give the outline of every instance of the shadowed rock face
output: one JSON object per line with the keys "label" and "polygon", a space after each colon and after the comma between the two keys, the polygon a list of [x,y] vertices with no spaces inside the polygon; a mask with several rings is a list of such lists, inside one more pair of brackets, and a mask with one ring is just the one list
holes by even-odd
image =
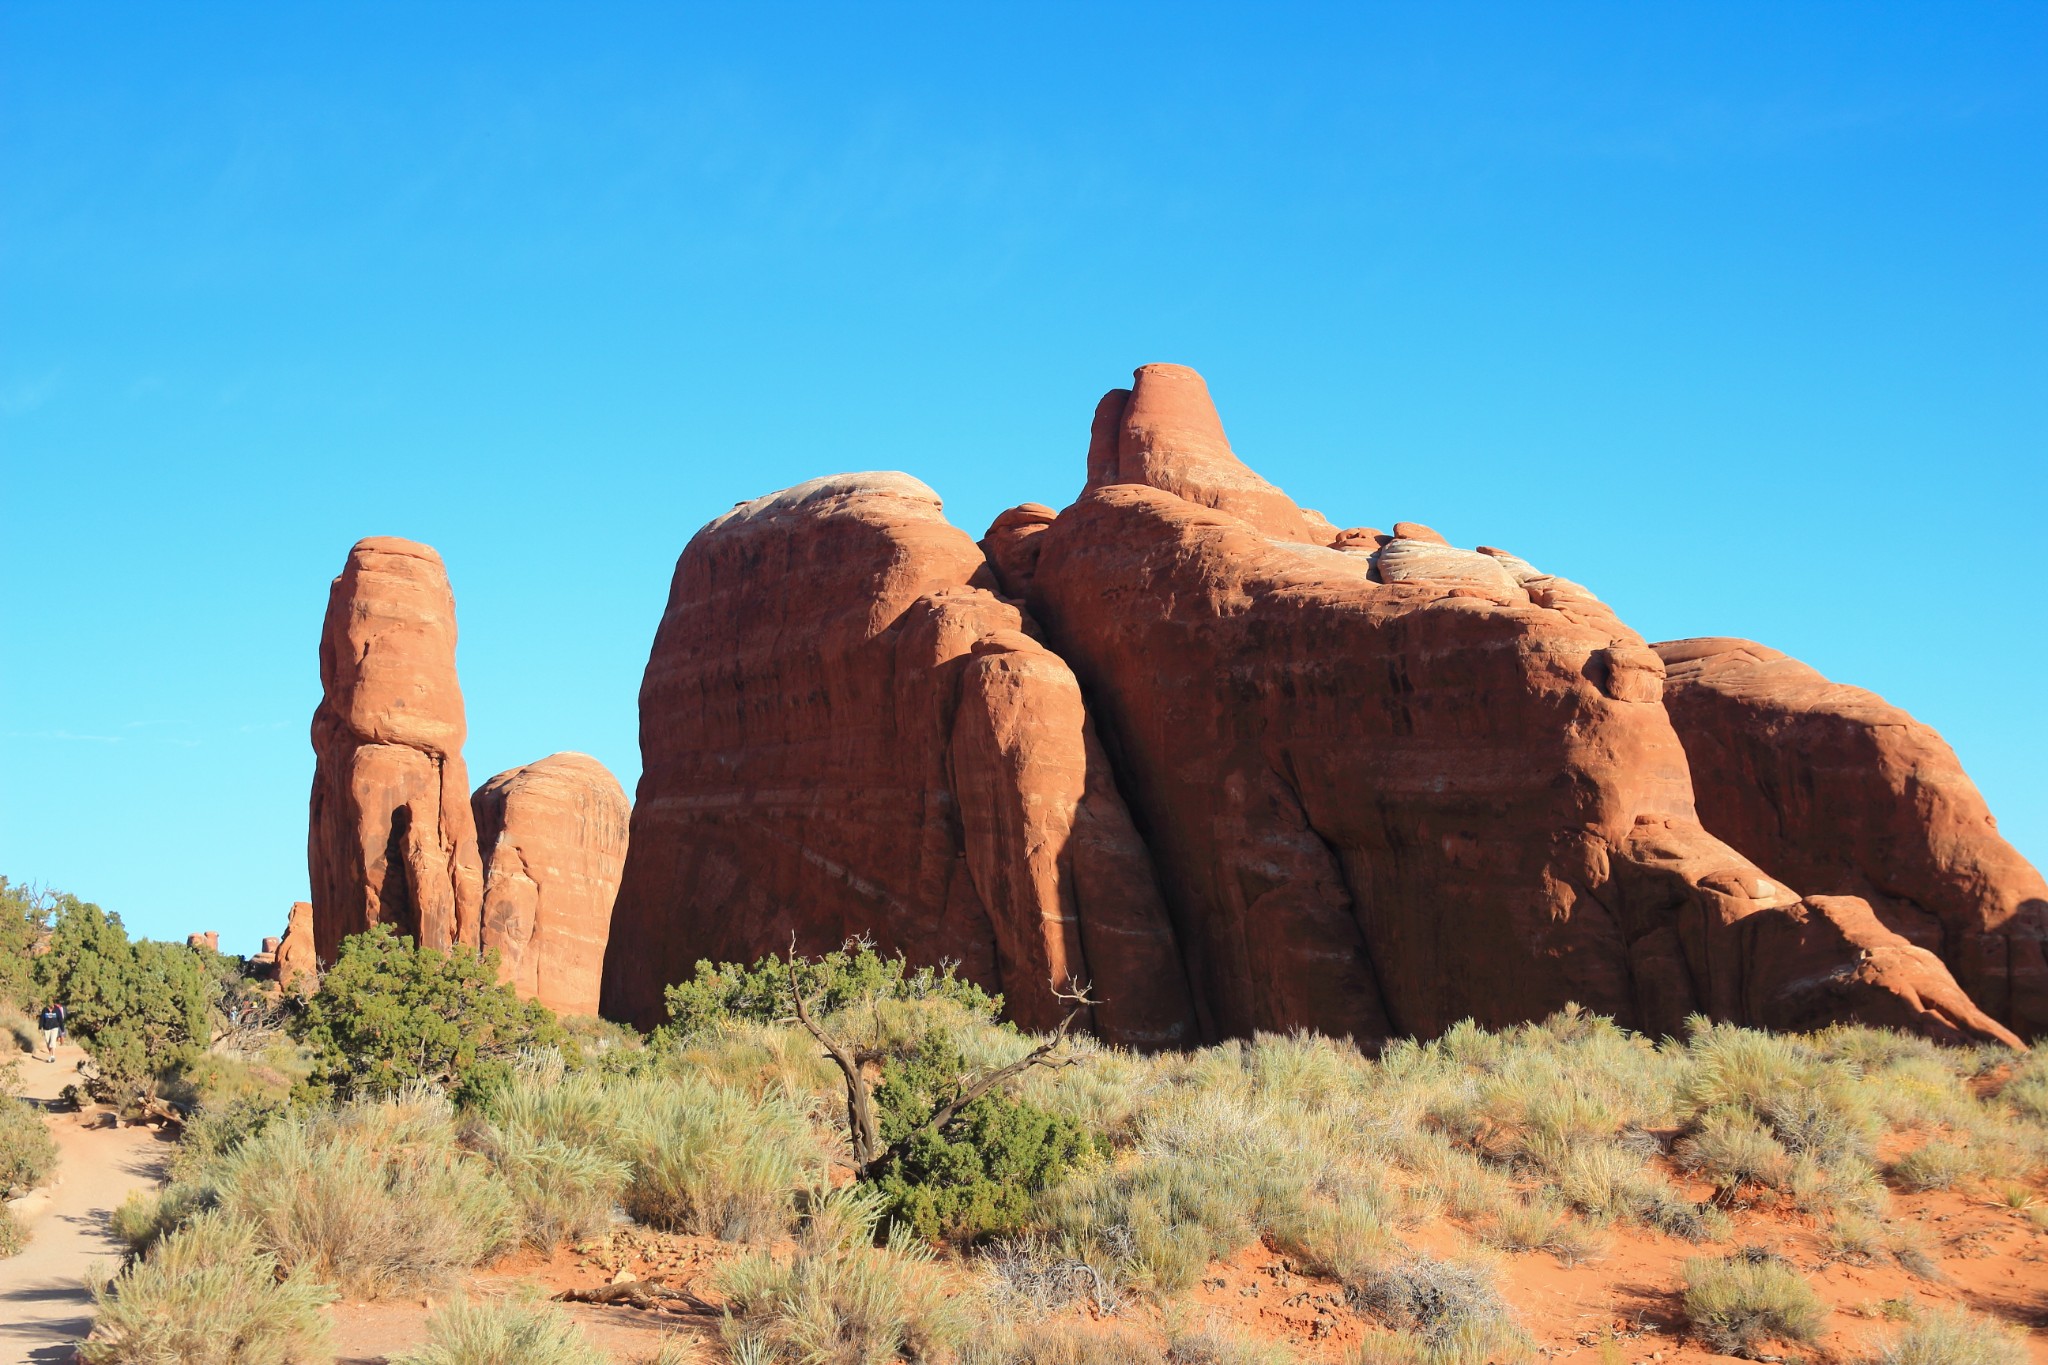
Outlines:
{"label": "shadowed rock face", "polygon": [[1693,639],[1656,645],[1670,675],[1665,702],[1692,762],[1700,814],[1713,829],[1808,890],[1864,898],[1885,924],[1942,959],[1977,1003],[2028,1037],[2048,1033],[2048,882],[1998,834],[1995,820],[1947,744],[1930,728],[1868,691],[1831,682],[1809,666],[1767,647],[1739,639]]}
{"label": "shadowed rock face", "polygon": [[743,505],[699,532],[681,558],[641,694],[644,772],[605,976],[604,1012],[645,1024],[659,1018],[661,990],[700,958],[746,960],[789,945],[816,953],[857,932],[1004,990],[1019,1021],[1042,1028],[1061,1012],[1048,983],[1086,976],[1105,1002],[1093,1022],[1111,1037],[1152,1045],[1300,1027],[1361,1038],[1436,1033],[1465,1015],[1499,1026],[1578,1002],[1650,1032],[1676,1032],[1690,1012],[1772,1028],[1863,1018],[1950,1038],[2013,1038],[1964,994],[1939,959],[1890,931],[1855,894],[1806,897],[1701,825],[1685,750],[1665,708],[1666,662],[1588,590],[1494,547],[1463,551],[1420,523],[1339,531],[1237,461],[1198,375],[1178,366],[1147,366],[1096,410],[1083,495],[1062,513],[1030,503],[1002,515],[977,547],[944,523],[935,496],[905,475],[841,475]]}
{"label": "shadowed rock face", "polygon": [[525,998],[536,999],[561,1015],[596,1013],[610,918],[626,855],[630,805],[616,778],[593,757],[562,752],[493,777],[478,788],[472,800],[484,872],[481,946],[499,950],[502,975]]}
{"label": "shadowed rock face", "polygon": [[319,651],[323,695],[311,725],[316,768],[312,790],[308,856],[316,946],[321,961],[333,962],[343,937],[385,922],[431,946],[478,942],[482,881],[461,747],[466,726],[454,660],[456,635],[453,598],[441,560],[431,547],[381,536],[357,542],[332,587]]}
{"label": "shadowed rock face", "polygon": [[1066,1011],[1055,991],[1071,980],[1092,981],[1101,1003],[1091,1022],[1108,1037],[1149,1047],[1192,1040],[1192,1013],[1148,859],[1110,778],[1073,676],[1015,605],[1003,601],[976,545],[944,521],[936,495],[904,474],[853,474],[819,480],[740,506],[702,529],[682,554],[640,694],[643,770],[604,976],[603,1012],[646,1026],[662,1018],[662,990],[702,960],[749,960],[790,946],[818,954],[859,933],[921,961],[956,960],[967,976],[1002,990],[1019,1022],[1047,1028]]}

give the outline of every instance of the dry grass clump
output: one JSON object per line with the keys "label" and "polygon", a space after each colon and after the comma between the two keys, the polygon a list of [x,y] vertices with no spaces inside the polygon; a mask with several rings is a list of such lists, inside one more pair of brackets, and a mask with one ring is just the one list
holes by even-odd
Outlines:
{"label": "dry grass clump", "polygon": [[198,1216],[94,1292],[99,1314],[90,1338],[76,1349],[87,1365],[278,1365],[326,1358],[326,1322],[320,1310],[335,1295],[303,1270],[283,1274],[277,1258],[261,1246],[255,1228],[247,1222],[213,1211]]}
{"label": "dry grass clump", "polygon": [[10,1258],[25,1249],[30,1240],[29,1230],[10,1206],[0,1202],[0,1259]]}
{"label": "dry grass clump", "polygon": [[1750,1247],[1725,1258],[1694,1258],[1685,1262],[1683,1308],[1694,1330],[1715,1352],[1754,1358],[1762,1345],[1771,1340],[1809,1342],[1817,1337],[1828,1311],[1811,1288],[1784,1260]]}
{"label": "dry grass clump", "polygon": [[1393,1330],[1366,1337],[1357,1357],[1358,1365],[1486,1365],[1523,1359],[1533,1352],[1534,1345],[1494,1286],[1490,1271],[1478,1263],[1439,1260],[1426,1255],[1406,1258],[1372,1270],[1348,1291],[1353,1306]]}
{"label": "dry grass clump", "polygon": [[2029,1358],[2023,1330],[1984,1318],[1960,1308],[1949,1308],[1917,1316],[1899,1335],[1871,1356],[1871,1365],[2024,1365]]}
{"label": "dry grass clump", "polygon": [[[57,1160],[56,1144],[40,1114],[32,1105],[9,1094],[0,1085],[0,1200],[12,1199],[28,1191],[48,1177]],[[0,1083],[8,1079],[0,1075]]]}
{"label": "dry grass clump", "polygon": [[[469,1142],[493,1161],[519,1203],[526,1238],[543,1250],[603,1226],[615,1204],[649,1226],[741,1241],[778,1237],[794,1226],[799,1199],[822,1186],[833,1148],[807,1115],[810,1099],[794,1100],[783,1082],[757,1074],[752,1060],[737,1066],[753,1083],[717,1079],[674,1058],[659,1071],[630,1075],[565,1070],[558,1055],[543,1052],[522,1059],[511,1081],[488,1100],[486,1121],[472,1127]],[[767,1027],[749,1027],[739,1035],[739,1051],[717,1054],[722,1038],[706,1038],[693,1051],[704,1055],[796,1057]]]}
{"label": "dry grass clump", "polygon": [[884,1202],[876,1192],[852,1187],[822,1197],[801,1231],[794,1256],[784,1261],[760,1251],[726,1267],[716,1281],[729,1303],[721,1333],[735,1365],[874,1365],[898,1359],[933,1360],[952,1352],[971,1326],[960,1302],[935,1264],[931,1247],[894,1234],[885,1247],[873,1245]]}
{"label": "dry grass clump", "polygon": [[579,1329],[559,1308],[531,1297],[495,1299],[458,1299],[435,1311],[428,1319],[428,1340],[419,1347],[392,1358],[392,1365],[583,1365],[597,1357]]}
{"label": "dry grass clump", "polygon": [[687,1075],[637,1079],[619,1088],[624,1117],[617,1148],[628,1161],[631,1173],[622,1200],[633,1218],[653,1226],[735,1241],[765,1240],[785,1234],[795,1225],[799,1197],[823,1188],[830,1155],[804,1114],[778,1093],[752,1096],[741,1090],[721,1088]]}
{"label": "dry grass clump", "polygon": [[252,1225],[259,1245],[289,1269],[304,1269],[356,1296],[377,1297],[440,1286],[457,1273],[492,1258],[515,1240],[518,1225],[512,1199],[487,1162],[461,1147],[450,1105],[437,1091],[413,1090],[385,1102],[366,1101],[277,1122],[229,1153],[209,1177],[221,1208]]}
{"label": "dry grass clump", "polygon": [[601,1075],[566,1072],[559,1054],[550,1051],[521,1058],[511,1082],[489,1098],[487,1117],[471,1125],[467,1144],[489,1160],[505,1183],[516,1206],[523,1237],[534,1248],[546,1253],[561,1243],[585,1237],[606,1226],[632,1171],[612,1150],[623,1114]]}

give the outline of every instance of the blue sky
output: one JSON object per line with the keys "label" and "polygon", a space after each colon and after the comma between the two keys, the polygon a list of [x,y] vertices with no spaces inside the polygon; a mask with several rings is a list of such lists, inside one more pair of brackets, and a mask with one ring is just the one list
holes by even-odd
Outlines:
{"label": "blue sky", "polygon": [[0,873],[76,890],[159,937],[212,927],[245,952],[305,893],[304,824],[326,584],[358,536],[405,534],[442,550],[457,590],[472,779],[567,748],[637,777],[635,693],[675,558],[695,528],[736,501],[830,471],[898,467],[928,481],[973,534],[1004,506],[1077,492],[1092,402],[1139,363],[1170,359],[1205,371],[1241,455],[1340,526],[1425,520],[1460,544],[1499,543],[1596,589],[1648,637],[1746,634],[1886,695],[1944,731],[2024,852],[2048,860],[2048,617],[2041,586],[2048,420],[2048,13],[2042,5],[660,5],[107,5],[10,2],[0,7],[0,582]]}

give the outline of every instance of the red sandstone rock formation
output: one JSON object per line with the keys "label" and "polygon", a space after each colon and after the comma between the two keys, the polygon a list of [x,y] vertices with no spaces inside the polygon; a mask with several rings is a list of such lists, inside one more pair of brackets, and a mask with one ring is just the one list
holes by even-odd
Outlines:
{"label": "red sandstone rock formation", "polygon": [[1945,1038],[2014,1040],[1930,954],[1894,932],[1854,893],[1804,896],[1701,826],[1685,749],[1665,710],[1666,662],[1590,591],[1495,547],[1463,551],[1418,522],[1340,532],[1236,460],[1199,375],[1151,365],[1097,408],[1082,497],[1062,513],[1031,503],[1001,515],[977,548],[944,523],[931,491],[903,474],[841,475],[745,504],[701,531],[682,555],[641,692],[644,773],[605,972],[603,1010],[644,1025],[659,1019],[661,991],[700,959],[747,960],[789,944],[817,953],[858,932],[1004,990],[1019,1021],[1042,1028],[1061,1012],[1051,987],[1070,976],[1092,978],[1104,1002],[1093,1023],[1111,1037],[1150,1045],[1299,1027],[1362,1038],[1438,1032],[1464,1015],[1501,1026],[1578,1002],[1651,1032],[1676,1032],[1689,1013],[1783,1029],[1861,1018]]}
{"label": "red sandstone rock formation", "polygon": [[1018,1021],[1044,1028],[1065,1011],[1055,992],[1071,978],[1092,982],[1099,1004],[1092,1023],[1108,1037],[1151,1047],[1193,1040],[1186,989],[1149,863],[1094,739],[1073,673],[1035,638],[1032,623],[997,595],[980,550],[942,517],[937,496],[905,474],[854,474],[818,480],[740,506],[702,529],[681,555],[640,694],[643,771],[604,973],[603,1012],[646,1026],[662,1018],[662,988],[688,975],[697,959],[750,960],[790,945],[817,954],[858,933],[922,962],[955,959],[968,977],[1003,990]]}
{"label": "red sandstone rock formation", "polygon": [[275,976],[279,983],[288,989],[302,981],[310,986],[318,981],[319,961],[315,947],[313,906],[307,902],[295,902],[291,908],[286,932],[279,940],[274,952]]}
{"label": "red sandstone rock formation", "polygon": [[1331,550],[1280,492],[1235,462],[1198,378],[1176,366],[1148,366],[1097,410],[1085,494],[1035,537],[1029,608],[1086,687],[1134,813],[1151,846],[1208,1032],[1305,1027],[1358,1036],[1436,1032],[1465,1015],[1496,1025],[1539,1016],[1572,999],[1648,1030],[1674,1031],[1691,1011],[1763,1025],[1877,1014],[1941,1036],[2006,1037],[1927,959],[1869,917],[1808,903],[1702,828],[1695,815],[1685,754],[1661,704],[1663,662],[1587,591],[1507,557],[1454,550],[1427,528],[1405,522],[1375,555]]}
{"label": "red sandstone rock formation", "polygon": [[1807,890],[1864,898],[1886,925],[1943,959],[1973,1000],[2026,1036],[2048,1034],[2048,881],[1997,833],[1996,823],[1948,745],[1934,731],[1870,692],[1831,682],[1814,669],[1775,650],[1737,639],[1692,639],[1656,645],[1669,673],[1665,703],[1690,758],[1700,816],[1716,833]]}
{"label": "red sandstone rock formation", "polygon": [[578,753],[559,753],[490,778],[475,793],[472,802],[484,872],[481,946],[499,950],[503,976],[525,998],[536,999],[559,1014],[595,1014],[612,911],[626,855],[630,805],[616,778],[594,758]]}
{"label": "red sandstone rock formation", "polygon": [[218,952],[218,940],[219,936],[217,931],[208,931],[189,934],[187,940],[187,946],[195,950],[202,949],[207,951]]}
{"label": "red sandstone rock formation", "polygon": [[319,652],[323,697],[311,725],[316,758],[308,849],[315,938],[319,960],[333,962],[342,939],[382,921],[430,946],[479,942],[482,881],[462,751],[466,723],[455,670],[455,606],[441,560],[432,549],[406,540],[380,537],[359,541],[332,586]]}
{"label": "red sandstone rock formation", "polygon": [[318,966],[313,947],[313,923],[311,903],[297,902],[292,905],[286,934],[282,936],[265,936],[261,951],[250,958],[248,964],[256,978],[278,981],[288,989],[297,981],[305,979],[309,986],[317,982]]}

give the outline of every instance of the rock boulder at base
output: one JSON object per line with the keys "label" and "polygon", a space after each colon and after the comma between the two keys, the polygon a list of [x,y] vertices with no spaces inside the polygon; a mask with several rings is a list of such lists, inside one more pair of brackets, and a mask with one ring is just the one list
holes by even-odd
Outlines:
{"label": "rock boulder at base", "polygon": [[319,653],[323,695],[311,725],[316,768],[312,787],[308,855],[318,959],[332,963],[343,938],[383,922],[429,946],[479,943],[482,880],[463,758],[464,710],[455,670],[456,626],[452,593],[440,558],[431,548],[403,539],[377,537],[357,542],[331,588]]}
{"label": "rock boulder at base", "polygon": [[1056,995],[1071,979],[1092,983],[1099,1004],[1090,1022],[1108,1038],[1153,1048],[1193,1040],[1192,1010],[1149,862],[1096,742],[1073,673],[1035,638],[1035,625],[1003,598],[979,548],[944,520],[936,494],[905,474],[848,474],[813,481],[739,506],[700,530],[681,555],[640,693],[643,770],[604,972],[603,1013],[644,1026],[661,1021],[665,985],[689,977],[696,960],[749,961],[790,947],[817,955],[858,934],[923,964],[954,960],[965,976],[1004,993],[1011,1016],[1029,1027],[1050,1027],[1068,1008]]}
{"label": "rock boulder at base", "polygon": [[503,977],[525,998],[536,999],[559,1014],[595,1014],[612,911],[626,856],[630,805],[617,779],[595,759],[579,753],[559,753],[486,780],[472,799],[484,875],[481,944],[499,950]]}
{"label": "rock boulder at base", "polygon": [[1982,797],[1938,733],[1871,692],[1835,683],[1794,658],[1746,640],[1705,637],[1656,645],[1666,667],[1665,704],[1689,755],[1700,816],[1720,836],[1809,891],[1864,898],[1882,922],[1945,962],[1978,1005],[2026,1037],[2048,1036],[2048,880],[2002,838]]}

